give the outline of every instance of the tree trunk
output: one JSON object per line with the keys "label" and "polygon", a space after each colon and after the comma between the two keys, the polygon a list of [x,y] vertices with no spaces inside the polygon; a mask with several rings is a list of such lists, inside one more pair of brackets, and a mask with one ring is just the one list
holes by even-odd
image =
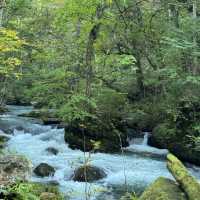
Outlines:
{"label": "tree trunk", "polygon": [[[198,57],[195,55],[193,55],[193,63],[192,74],[195,75],[197,74],[198,62]],[[196,25],[197,13],[197,0],[193,0],[193,16],[194,22]],[[195,30],[193,34],[193,39],[194,51],[196,51],[197,47],[197,43],[196,32]]]}
{"label": "tree trunk", "polygon": [[[95,58],[94,44],[98,36],[98,35],[100,28],[101,24],[100,22],[96,24],[92,27],[92,28],[89,34],[89,36],[86,51],[86,69],[87,67],[86,74],[86,92],[85,90],[86,96],[90,97],[91,95],[91,85],[94,74],[93,76],[93,66]],[[102,18],[105,7],[102,7],[102,5],[99,5],[96,10],[96,19],[98,20]]]}
{"label": "tree trunk", "polygon": [[0,29],[3,25],[3,17],[5,5],[5,0],[0,0]]}
{"label": "tree trunk", "polygon": [[190,174],[183,164],[173,155],[171,154],[170,153],[167,157],[167,166],[169,170],[172,174],[176,180],[179,184],[183,191],[187,194],[188,200],[198,200],[200,196],[200,185],[196,179],[192,176]]}
{"label": "tree trunk", "polygon": [[100,28],[100,24],[95,24],[97,25],[94,25],[90,32],[89,36],[88,41],[86,52],[86,69],[87,67],[86,76],[86,94],[89,98],[91,95],[91,85],[93,77],[93,63],[95,56],[94,48],[94,44],[97,38],[98,33]]}

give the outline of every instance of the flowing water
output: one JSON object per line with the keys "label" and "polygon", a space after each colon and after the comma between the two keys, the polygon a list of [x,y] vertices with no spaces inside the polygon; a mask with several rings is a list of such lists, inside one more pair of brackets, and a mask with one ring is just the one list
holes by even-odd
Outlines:
{"label": "flowing water", "polygon": [[[165,157],[167,153],[167,150],[161,150],[147,146],[148,134],[146,133],[143,139],[136,139],[131,141],[129,147],[125,149],[124,154],[108,154],[98,153],[92,154],[90,160],[91,164],[101,168],[106,172],[107,177],[94,183],[90,184],[74,182],[71,178],[75,169],[79,166],[83,165],[84,161],[84,155],[82,151],[70,149],[64,141],[64,129],[58,129],[54,127],[41,125],[38,121],[33,119],[20,117],[18,115],[32,110],[31,107],[8,106],[10,112],[0,117],[0,126],[5,130],[13,131],[13,134],[8,142],[7,149],[10,152],[24,155],[31,160],[34,168],[42,162],[47,163],[55,168],[57,173],[52,177],[40,178],[33,175],[31,179],[37,182],[55,182],[59,184],[60,189],[65,195],[70,196],[70,200],[84,200],[86,188],[91,195],[92,199],[99,200],[99,199],[103,200],[107,199],[112,200],[116,200],[127,190],[138,192],[142,192],[147,186],[160,176],[172,178],[166,167]],[[189,169],[196,176],[200,179],[200,168],[191,165]],[[51,155],[45,150],[49,147],[55,147],[59,152],[57,155]]]}

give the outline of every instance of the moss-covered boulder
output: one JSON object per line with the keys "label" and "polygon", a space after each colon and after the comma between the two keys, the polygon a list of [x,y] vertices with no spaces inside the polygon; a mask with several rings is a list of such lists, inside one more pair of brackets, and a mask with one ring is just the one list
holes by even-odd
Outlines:
{"label": "moss-covered boulder", "polygon": [[149,139],[148,144],[152,146],[164,149],[167,149],[183,161],[189,162],[200,166],[200,152],[195,146],[194,142],[190,140],[190,137],[182,135],[177,132],[177,129],[168,123],[161,123],[163,124],[159,124],[156,128],[155,127],[150,138]]}
{"label": "moss-covered boulder", "polygon": [[1,186],[5,186],[13,184],[16,180],[20,180],[25,181],[29,179],[31,175],[31,170],[32,166],[30,162],[25,158],[21,156],[15,155],[1,155],[0,158],[0,184]]}
{"label": "moss-covered boulder", "polygon": [[176,104],[166,116],[164,120],[156,126],[153,130],[152,136],[149,141],[149,144],[156,147],[169,149],[170,151],[180,159],[184,161],[192,163],[200,166],[200,150],[199,152],[200,146],[198,141],[199,135],[200,111],[200,100],[196,97],[191,97],[187,96],[177,100]]}
{"label": "moss-covered boulder", "polygon": [[60,124],[61,122],[61,121],[56,114],[56,113],[48,111],[49,110],[34,110],[28,113],[24,113],[19,115],[21,117],[27,117],[36,118],[42,120],[43,124],[45,125],[49,125]]}
{"label": "moss-covered boulder", "polygon": [[0,106],[0,114],[2,114],[8,111],[9,110],[5,107]]}
{"label": "moss-covered boulder", "polygon": [[192,176],[190,175],[188,171],[184,166],[174,155],[170,154],[167,157],[167,166],[170,171],[176,180],[179,184],[182,189],[187,195],[189,200],[196,200],[200,199],[200,185],[196,179]]}
{"label": "moss-covered boulder", "polygon": [[106,173],[103,171],[104,170],[95,166],[87,165],[84,166],[82,166],[76,169],[74,173],[73,179],[74,181],[83,182],[91,182],[96,181],[102,179],[106,177]]}
{"label": "moss-covered boulder", "polygon": [[187,200],[186,196],[185,195],[176,183],[172,180],[165,178],[159,177],[161,178],[159,178],[147,188],[139,199],[140,200]]}
{"label": "moss-covered boulder", "polygon": [[122,132],[118,129],[109,124],[107,124],[100,122],[94,120],[94,121],[87,122],[86,121],[84,125],[80,123],[72,123],[72,124],[65,127],[65,135],[64,140],[68,143],[70,148],[75,149],[79,149],[83,151],[92,151],[92,150],[100,152],[106,152],[112,153],[120,151],[121,147],[125,147],[128,146],[127,137],[126,133]]}
{"label": "moss-covered boulder", "polygon": [[10,138],[11,137],[0,130],[0,149],[5,148],[3,147],[7,144],[6,143]]}

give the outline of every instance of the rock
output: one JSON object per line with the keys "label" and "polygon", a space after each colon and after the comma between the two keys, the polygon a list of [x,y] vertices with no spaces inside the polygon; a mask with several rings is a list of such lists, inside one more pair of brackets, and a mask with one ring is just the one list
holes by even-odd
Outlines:
{"label": "rock", "polygon": [[46,112],[39,110],[34,110],[28,113],[24,113],[19,115],[21,117],[26,117],[39,118],[44,117],[42,116],[46,115]]}
{"label": "rock", "polygon": [[56,155],[60,152],[55,148],[53,147],[49,147],[45,150],[49,153],[55,155]]}
{"label": "rock", "polygon": [[123,119],[127,127],[135,130],[137,133],[142,132],[151,132],[154,127],[156,122],[155,123],[153,119],[152,121],[152,116],[148,114],[141,110],[136,110],[133,112],[129,112]]}
{"label": "rock", "polygon": [[57,197],[55,193],[43,192],[40,196],[40,200],[57,200]]}
{"label": "rock", "polygon": [[2,131],[0,129],[0,143],[2,143],[7,142],[10,138],[12,136],[8,135]]}
{"label": "rock", "polygon": [[161,123],[163,124],[159,124],[153,131],[152,135],[149,137],[148,144],[151,146],[163,149],[167,149],[171,152],[181,160],[183,161],[192,163],[200,166],[200,151],[196,150],[195,148],[191,148],[193,145],[190,140],[186,137],[177,135],[176,130],[176,129],[170,126],[170,125],[166,123]]}
{"label": "rock", "polygon": [[46,163],[42,163],[40,164],[34,169],[34,173],[38,176],[42,177],[53,176],[55,173],[55,169],[51,166]]}
{"label": "rock", "polygon": [[54,125],[62,123],[60,122],[62,121],[58,118],[57,118],[55,113],[47,110],[34,110],[28,113],[24,113],[19,115],[21,117],[27,117],[36,118],[42,120],[43,124],[46,125]]}
{"label": "rock", "polygon": [[8,98],[6,102],[7,105],[11,105],[22,106],[29,106],[32,104],[26,100],[19,99],[19,98],[14,97],[12,98]]}
{"label": "rock", "polygon": [[10,136],[0,131],[0,148],[3,148],[4,147],[6,142],[10,139]]}
{"label": "rock", "polygon": [[170,171],[176,180],[179,184],[182,189],[186,193],[189,200],[198,200],[200,197],[200,185],[196,179],[192,176],[190,175],[188,171],[185,167],[174,155],[170,154],[167,157],[167,166]]}
{"label": "rock", "polygon": [[[81,124],[73,123],[67,127],[65,127],[65,140],[69,145],[70,148],[75,149],[79,149],[83,151],[93,151],[98,152],[113,153],[121,151],[121,147],[125,147],[128,146],[127,137],[126,133],[123,133],[118,130],[110,125],[109,124],[105,124],[98,122],[92,121],[94,122],[88,122],[86,126],[81,128]],[[98,149],[95,145],[95,143],[98,143]]]}
{"label": "rock", "polygon": [[24,181],[28,179],[31,175],[31,167],[32,167],[29,161],[23,157],[21,156],[7,155],[3,155],[5,156],[0,156],[0,185],[8,185],[13,184],[16,180],[20,180]]}
{"label": "rock", "polygon": [[180,159],[180,160],[192,163],[200,166],[200,155],[199,146],[198,142],[195,142],[195,138],[199,136],[198,128],[195,128],[200,120],[200,103],[199,99],[194,96],[187,95],[183,98],[177,99],[176,106],[176,112],[177,116],[175,121],[173,115],[168,115],[163,119],[162,123],[158,123],[156,127],[153,130],[152,136],[149,141],[149,144],[155,147],[163,148],[167,148],[172,153]]}
{"label": "rock", "polygon": [[62,123],[61,122],[61,120],[57,118],[42,118],[43,124],[46,125],[54,125]]}
{"label": "rock", "polygon": [[139,199],[140,200],[187,200],[186,196],[185,195],[174,181],[169,179],[160,177],[146,189]]}
{"label": "rock", "polygon": [[4,107],[0,106],[0,114],[3,114],[8,111],[8,109]]}
{"label": "rock", "polygon": [[74,173],[73,179],[74,181],[83,182],[92,182],[102,179],[106,177],[106,173],[101,169],[97,167],[93,166],[85,165],[86,166],[82,166],[76,169]]}

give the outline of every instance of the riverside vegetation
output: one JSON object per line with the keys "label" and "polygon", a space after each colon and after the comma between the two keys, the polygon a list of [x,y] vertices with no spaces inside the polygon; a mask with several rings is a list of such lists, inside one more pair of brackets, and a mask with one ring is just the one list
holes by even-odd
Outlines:
{"label": "riverside vegetation", "polygon": [[[20,116],[38,118],[46,125],[57,125],[65,130],[64,139],[71,149],[78,149],[85,152],[118,153],[129,145],[127,138],[133,138],[146,132],[151,133],[148,143],[155,148],[167,149],[183,162],[187,162],[200,166],[200,23],[200,1],[194,0],[71,0],[0,0],[0,114],[7,112],[7,105],[13,105],[34,106],[35,110]],[[174,156],[168,155],[168,167],[178,183],[161,177],[138,199],[150,199],[149,194],[152,193],[152,199],[178,199],[199,200],[199,183],[189,176],[179,161]],[[53,191],[45,188],[38,191],[38,186],[30,183],[21,183],[17,183],[2,191],[2,195],[18,194],[24,196],[34,194],[30,197],[19,197],[23,199],[33,199],[62,198],[55,187]],[[5,135],[0,138],[1,147],[8,139]],[[84,173],[91,170],[94,166],[84,167]],[[50,153],[57,154],[56,149],[49,149]],[[105,172],[98,171],[99,175],[106,176]],[[10,134],[14,130],[2,130]],[[88,180],[80,175],[78,179]],[[191,188],[186,182],[191,180]],[[40,169],[41,174],[47,173]],[[49,175],[54,172],[49,171]]]}

